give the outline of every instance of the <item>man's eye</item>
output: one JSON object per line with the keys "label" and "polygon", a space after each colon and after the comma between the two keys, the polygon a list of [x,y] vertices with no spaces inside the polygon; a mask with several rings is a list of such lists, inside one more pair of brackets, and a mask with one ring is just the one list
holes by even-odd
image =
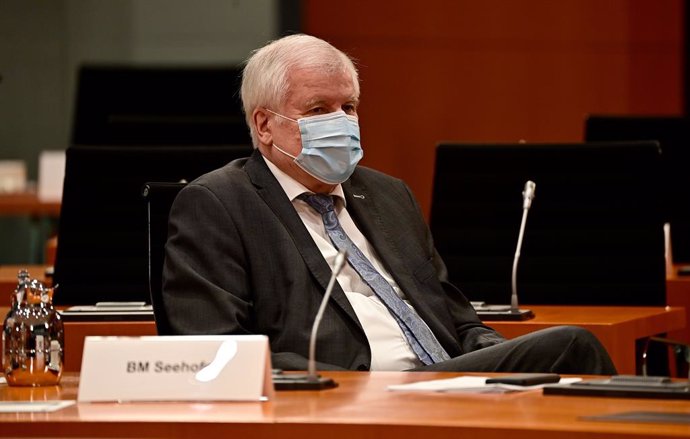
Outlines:
{"label": "man's eye", "polygon": [[342,109],[345,113],[350,114],[355,114],[356,112],[356,106],[353,104],[347,104],[342,106]]}
{"label": "man's eye", "polygon": [[324,111],[323,107],[315,107],[309,110],[308,111],[309,114],[320,114],[324,113]]}

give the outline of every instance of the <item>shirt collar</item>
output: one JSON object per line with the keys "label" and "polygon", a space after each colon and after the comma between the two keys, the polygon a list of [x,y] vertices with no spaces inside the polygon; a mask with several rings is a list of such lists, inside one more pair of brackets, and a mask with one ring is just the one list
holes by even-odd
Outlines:
{"label": "shirt collar", "polygon": [[[262,156],[269,169],[278,181],[279,183],[290,200],[292,202],[303,193],[312,193],[311,191],[292,177],[285,173],[269,160]],[[329,195],[334,196],[340,199],[344,207],[346,203],[343,189],[341,184],[338,184]]]}

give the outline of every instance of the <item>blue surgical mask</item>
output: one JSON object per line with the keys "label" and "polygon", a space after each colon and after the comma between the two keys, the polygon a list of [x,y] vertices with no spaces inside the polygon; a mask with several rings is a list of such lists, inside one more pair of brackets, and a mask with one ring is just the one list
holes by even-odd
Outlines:
{"label": "blue surgical mask", "polygon": [[292,158],[299,167],[320,181],[329,184],[339,184],[348,179],[363,156],[363,151],[360,144],[360,132],[357,118],[342,111],[338,111],[326,114],[301,118],[296,120],[279,114],[267,109],[271,113],[294,122],[298,123],[301,135],[302,149],[299,155],[295,157],[282,149],[274,143],[273,146],[282,153]]}

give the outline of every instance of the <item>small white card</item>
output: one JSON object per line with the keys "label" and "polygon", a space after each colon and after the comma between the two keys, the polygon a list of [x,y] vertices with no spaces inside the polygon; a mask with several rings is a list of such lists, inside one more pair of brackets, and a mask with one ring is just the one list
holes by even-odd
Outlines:
{"label": "small white card", "polygon": [[66,160],[66,154],[64,150],[54,151],[42,151],[39,156],[38,185],[37,195],[39,200],[45,202],[60,202],[62,198],[63,184]]}
{"label": "small white card", "polygon": [[84,346],[78,395],[78,402],[115,401],[257,401],[269,399],[273,394],[268,337],[260,335],[245,335],[241,336],[190,336],[86,337]]}
{"label": "small white card", "polygon": [[18,193],[26,191],[27,185],[27,171],[25,162],[21,160],[0,160],[0,193]]}

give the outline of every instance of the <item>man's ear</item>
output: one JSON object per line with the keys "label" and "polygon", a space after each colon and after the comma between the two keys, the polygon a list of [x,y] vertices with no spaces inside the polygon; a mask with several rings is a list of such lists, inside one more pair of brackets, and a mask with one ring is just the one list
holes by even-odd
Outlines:
{"label": "man's ear", "polygon": [[272,136],[271,129],[269,125],[269,116],[266,110],[261,108],[257,108],[253,111],[252,118],[255,128],[256,135],[259,142],[265,145],[271,145],[273,142]]}

